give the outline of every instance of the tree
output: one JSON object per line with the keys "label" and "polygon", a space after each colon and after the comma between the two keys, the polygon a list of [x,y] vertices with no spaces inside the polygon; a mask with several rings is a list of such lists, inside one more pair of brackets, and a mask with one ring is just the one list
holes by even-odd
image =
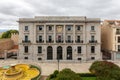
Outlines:
{"label": "tree", "polygon": [[19,33],[18,30],[9,30],[5,32],[1,35],[1,38],[10,38],[12,33]]}
{"label": "tree", "polygon": [[120,75],[119,77],[120,73],[120,69],[119,66],[118,66],[115,64],[111,62],[105,61],[95,61],[91,66],[89,70],[91,70],[89,71],[97,76],[97,80],[120,80]]}
{"label": "tree", "polygon": [[81,77],[77,74],[71,70],[66,68],[66,69],[61,70],[63,71],[58,72],[54,72],[54,74],[51,74],[48,78],[47,80],[81,80]]}

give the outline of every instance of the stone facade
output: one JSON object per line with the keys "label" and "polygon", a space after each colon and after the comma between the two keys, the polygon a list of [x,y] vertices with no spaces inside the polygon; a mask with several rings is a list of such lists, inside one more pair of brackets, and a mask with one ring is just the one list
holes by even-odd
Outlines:
{"label": "stone facade", "polygon": [[101,60],[101,36],[100,19],[98,18],[87,18],[83,16],[79,17],[80,16],[38,16],[34,18],[20,18],[18,22],[19,22],[19,58],[22,59],[27,59],[39,61],[57,61],[58,59],[61,61],[76,61],[74,62],[81,61],[85,62],[88,61]]}

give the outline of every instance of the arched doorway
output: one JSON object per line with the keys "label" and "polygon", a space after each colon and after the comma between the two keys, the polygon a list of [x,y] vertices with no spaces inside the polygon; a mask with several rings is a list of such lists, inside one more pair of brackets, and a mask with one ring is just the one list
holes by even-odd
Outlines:
{"label": "arched doorway", "polygon": [[69,46],[67,48],[67,60],[72,60],[72,48],[73,47]]}
{"label": "arched doorway", "polygon": [[47,49],[47,60],[52,60],[53,58],[53,48],[50,46],[48,46]]}
{"label": "arched doorway", "polygon": [[63,47],[59,46],[57,48],[57,59],[63,60],[62,59],[62,48]]}

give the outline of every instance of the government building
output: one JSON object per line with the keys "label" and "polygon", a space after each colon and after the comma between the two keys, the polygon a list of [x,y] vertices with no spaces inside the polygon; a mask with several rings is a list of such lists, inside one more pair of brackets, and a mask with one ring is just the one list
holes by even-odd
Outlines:
{"label": "government building", "polygon": [[89,61],[100,60],[102,59],[101,50],[101,29],[100,22],[101,22],[99,18],[88,18],[84,16],[37,16],[33,18],[20,18],[18,22],[19,22],[19,51],[18,58],[21,59],[30,60],[47,62],[50,61],[55,61],[59,60],[65,62],[69,61],[72,62],[80,62],[78,61],[84,62]]}

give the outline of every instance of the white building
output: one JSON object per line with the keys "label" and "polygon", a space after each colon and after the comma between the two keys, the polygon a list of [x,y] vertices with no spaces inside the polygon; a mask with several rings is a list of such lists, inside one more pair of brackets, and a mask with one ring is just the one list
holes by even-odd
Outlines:
{"label": "white building", "polygon": [[19,22],[19,53],[18,58],[23,59],[33,60],[38,61],[57,61],[58,58],[61,61],[73,61],[77,62],[78,61],[82,61],[101,60],[101,36],[100,19],[98,18],[88,18],[81,16],[38,16],[34,18],[20,18],[18,22]]}

